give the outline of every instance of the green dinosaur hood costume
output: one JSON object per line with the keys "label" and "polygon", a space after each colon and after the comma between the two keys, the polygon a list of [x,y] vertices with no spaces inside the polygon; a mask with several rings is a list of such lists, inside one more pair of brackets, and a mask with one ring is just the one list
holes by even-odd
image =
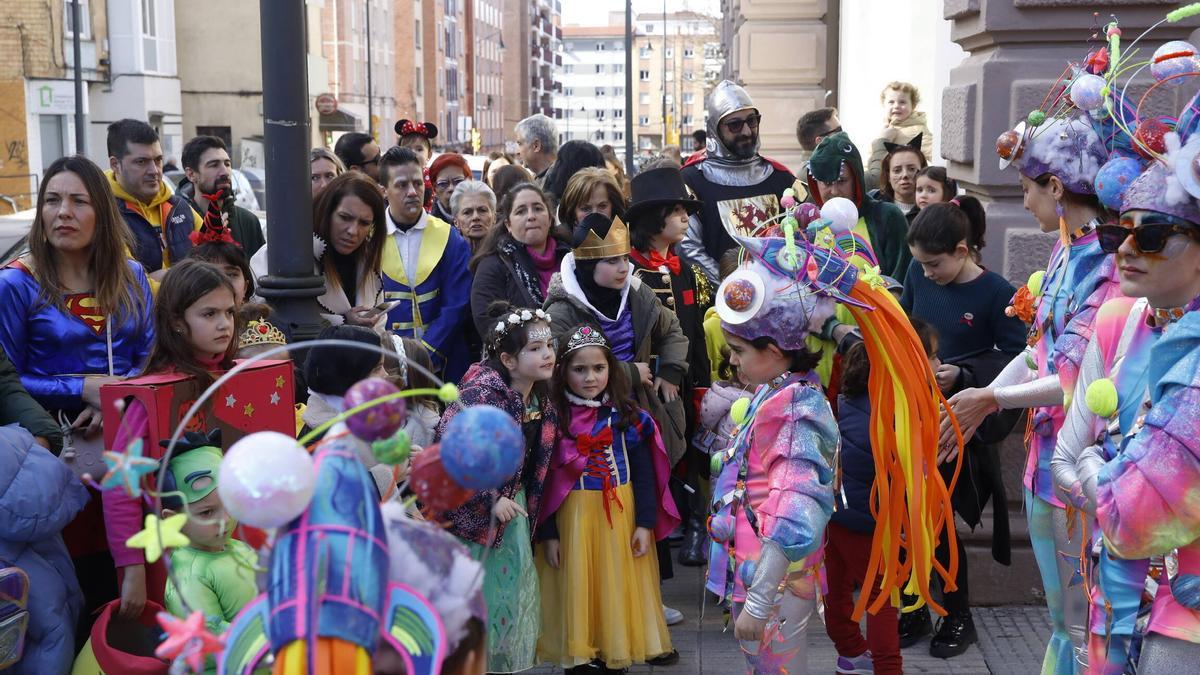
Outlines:
{"label": "green dinosaur hood costume", "polygon": [[900,209],[893,204],[879,201],[870,197],[865,190],[864,169],[860,153],[844,131],[824,137],[809,159],[807,182],[813,203],[821,207],[823,203],[817,182],[837,182],[844,166],[854,184],[854,201],[859,210],[860,220],[864,221],[870,242],[879,262],[880,273],[903,282],[911,261],[911,255],[907,243],[907,221]]}

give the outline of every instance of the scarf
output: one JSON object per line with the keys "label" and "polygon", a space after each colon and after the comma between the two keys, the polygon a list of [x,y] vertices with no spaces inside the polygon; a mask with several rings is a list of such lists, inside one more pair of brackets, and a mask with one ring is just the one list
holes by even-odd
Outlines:
{"label": "scarf", "polygon": [[330,245],[326,250],[325,254],[330,257],[338,277],[338,284],[343,291],[351,307],[356,306],[358,266],[356,257],[353,253],[349,255],[341,255]]}
{"label": "scarf", "polygon": [[545,243],[543,251],[537,251],[528,246],[525,247],[533,263],[543,299],[547,291],[552,275],[559,269],[559,263],[555,241],[552,237],[548,237]]}
{"label": "scarf", "polygon": [[575,273],[576,278],[588,302],[605,317],[615,320],[620,309],[622,298],[622,290],[603,287],[597,284],[594,279],[594,272],[599,260],[585,260],[576,262]]}
{"label": "scarf", "polygon": [[650,250],[647,255],[636,249],[631,249],[630,254],[631,258],[638,264],[642,266],[656,271],[666,266],[672,275],[679,275],[681,270],[681,263],[679,257],[674,251],[672,247],[668,247],[665,257],[654,250]]}

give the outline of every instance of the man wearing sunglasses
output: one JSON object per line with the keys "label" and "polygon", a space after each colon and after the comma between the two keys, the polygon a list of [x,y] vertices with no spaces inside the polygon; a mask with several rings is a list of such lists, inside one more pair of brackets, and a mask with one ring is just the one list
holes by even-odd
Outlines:
{"label": "man wearing sunglasses", "polygon": [[717,261],[724,252],[736,245],[729,232],[747,235],[761,222],[780,213],[779,201],[783,193],[796,179],[784,165],[759,155],[761,115],[744,88],[726,79],[716,86],[708,99],[706,149],[690,156],[682,171],[686,184],[703,204],[701,210],[691,217],[687,235],[681,245],[685,257],[702,268],[712,282],[719,282]]}

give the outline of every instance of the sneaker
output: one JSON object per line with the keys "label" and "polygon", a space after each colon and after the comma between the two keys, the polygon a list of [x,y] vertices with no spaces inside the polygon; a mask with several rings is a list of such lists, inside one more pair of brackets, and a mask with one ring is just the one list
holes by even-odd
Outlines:
{"label": "sneaker", "polygon": [[932,633],[932,624],[929,612],[925,606],[911,612],[901,613],[898,622],[899,642],[900,648],[906,648],[915,644],[924,636]]}
{"label": "sneaker", "polygon": [[668,626],[673,626],[683,622],[684,618],[682,612],[664,605],[662,607],[665,621]]}
{"label": "sneaker", "polygon": [[869,650],[858,656],[852,658],[838,655],[836,670],[838,675],[873,675],[873,664],[871,652]]}
{"label": "sneaker", "polygon": [[963,654],[971,644],[977,642],[977,634],[971,615],[968,611],[960,614],[951,614],[940,621],[937,630],[930,643],[930,655],[939,658],[946,659]]}

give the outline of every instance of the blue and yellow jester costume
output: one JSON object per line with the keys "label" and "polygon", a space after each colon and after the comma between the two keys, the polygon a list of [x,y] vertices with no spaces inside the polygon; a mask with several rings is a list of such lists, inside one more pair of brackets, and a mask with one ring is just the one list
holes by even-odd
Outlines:
{"label": "blue and yellow jester costume", "polygon": [[446,382],[457,382],[479,355],[470,354],[461,329],[470,318],[469,303],[472,280],[468,267],[471,255],[470,245],[455,228],[434,216],[422,212],[421,219],[413,227],[424,228],[415,267],[415,278],[411,280],[407,276],[399,245],[395,237],[396,227],[389,216],[388,231],[389,241],[385,243],[382,262],[384,300],[389,303],[400,301],[387,315],[386,329],[398,335],[420,340],[429,351],[436,369]]}

